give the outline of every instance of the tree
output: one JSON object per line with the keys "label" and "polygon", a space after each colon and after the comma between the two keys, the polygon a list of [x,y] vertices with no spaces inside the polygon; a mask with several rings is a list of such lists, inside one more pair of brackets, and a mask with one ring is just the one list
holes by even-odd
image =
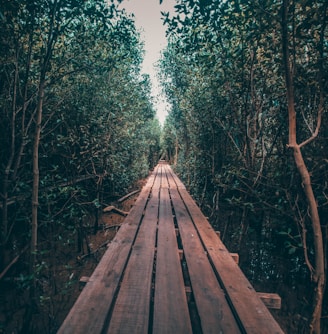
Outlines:
{"label": "tree", "polygon": [[[170,152],[174,152],[173,138],[177,137],[178,157],[177,170],[187,183],[208,214],[216,228],[220,229],[229,246],[238,251],[246,244],[269,245],[278,252],[286,252],[286,262],[299,259],[303,250],[304,259],[309,263],[310,275],[302,264],[294,268],[298,272],[300,280],[313,274],[315,259],[312,254],[322,253],[323,249],[315,240],[318,229],[310,231],[311,222],[308,218],[308,205],[293,160],[285,144],[288,131],[286,111],[292,102],[286,103],[284,96],[286,90],[282,46],[285,42],[279,32],[281,28],[281,3],[276,1],[214,1],[178,1],[175,15],[164,14],[163,18],[168,27],[170,42],[162,61],[163,81],[172,107],[165,130],[172,136],[166,142]],[[326,16],[327,9],[324,1],[292,1],[289,8],[287,45],[291,55],[285,58],[290,64],[296,106],[297,138],[296,144],[300,143],[305,162],[312,177],[312,187],[318,210],[318,216],[324,217],[326,210],[326,189],[317,181],[327,174],[322,155],[324,148],[326,124],[321,116],[326,104],[323,93],[326,89],[326,44],[322,42],[327,38]],[[260,251],[255,250],[256,258],[250,256],[244,267],[245,271],[262,256]],[[253,278],[260,282],[260,273]],[[324,131],[318,133],[320,124]],[[310,140],[305,136],[310,132]],[[323,269],[321,261],[319,272]]]}
{"label": "tree", "polygon": [[[3,33],[0,37],[0,141],[1,177],[1,259],[0,268],[1,278],[11,273],[5,268],[20,269],[20,282],[27,287],[34,286],[33,295],[36,309],[49,298],[41,295],[42,288],[40,278],[51,266],[52,274],[47,275],[52,286],[56,287],[56,256],[50,259],[48,253],[55,254],[61,247],[74,248],[77,235],[83,238],[85,228],[81,219],[88,214],[95,215],[104,203],[128,190],[132,183],[147,174],[150,167],[158,159],[159,127],[152,104],[149,79],[139,74],[143,51],[133,22],[124,12],[117,10],[117,2],[91,1],[44,1],[2,1],[0,23]],[[26,307],[24,331],[33,331],[32,307]],[[24,295],[21,300],[29,303],[31,299]],[[49,300],[49,312],[55,312],[52,308]],[[25,254],[29,248],[29,257]],[[95,222],[94,230],[98,230]]]}
{"label": "tree", "polygon": [[322,25],[320,30],[319,49],[319,82],[318,86],[319,90],[319,98],[317,118],[315,129],[311,134],[311,137],[298,144],[297,133],[296,102],[294,93],[293,64],[291,59],[295,59],[295,53],[292,58],[289,51],[291,36],[288,28],[289,20],[289,14],[291,11],[292,20],[295,20],[295,3],[292,10],[290,1],[284,0],[282,6],[282,36],[284,65],[285,69],[286,91],[288,109],[289,129],[289,136],[288,147],[292,149],[295,162],[298,171],[301,176],[302,182],[309,207],[310,217],[312,224],[315,256],[315,263],[312,265],[309,259],[307,247],[307,239],[305,227],[303,227],[303,240],[305,255],[305,259],[311,273],[312,280],[315,284],[314,308],[310,328],[310,333],[320,333],[320,327],[325,280],[325,256],[323,243],[323,239],[317,201],[313,189],[311,181],[310,173],[305,163],[301,148],[307,145],[317,137],[320,129],[324,103],[323,89],[324,83],[322,78],[323,68],[321,63],[323,60],[323,46],[324,34],[327,18],[327,3],[323,6],[324,14]]}

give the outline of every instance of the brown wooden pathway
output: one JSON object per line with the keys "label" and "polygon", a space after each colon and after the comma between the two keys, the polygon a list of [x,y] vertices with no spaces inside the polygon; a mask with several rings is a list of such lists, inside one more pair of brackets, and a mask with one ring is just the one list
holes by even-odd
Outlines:
{"label": "brown wooden pathway", "polygon": [[61,327],[58,333],[103,333],[152,333],[156,334],[191,333],[259,333],[282,333],[281,329],[261,300],[232,257],[189,194],[182,183],[167,164],[159,163],[145,185],[134,206],[92,275]]}

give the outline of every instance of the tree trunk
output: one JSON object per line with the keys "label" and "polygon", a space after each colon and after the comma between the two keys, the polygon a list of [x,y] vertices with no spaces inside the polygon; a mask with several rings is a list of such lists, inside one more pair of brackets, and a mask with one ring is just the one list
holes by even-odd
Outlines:
{"label": "tree trunk", "polygon": [[39,201],[38,203],[39,193],[39,150],[41,131],[44,94],[45,80],[41,77],[39,87],[38,100],[36,116],[36,125],[34,138],[33,153],[33,178],[32,201],[32,207],[31,230],[31,260],[30,264],[31,268],[31,273],[34,273],[33,269],[35,265],[36,261],[37,244],[38,220],[38,209]]}
{"label": "tree trunk", "polygon": [[176,168],[176,166],[178,161],[179,147],[178,139],[176,136],[175,145],[174,159],[174,163],[173,163]]}
{"label": "tree trunk", "polygon": [[53,50],[57,36],[57,32],[55,32],[55,18],[58,5],[58,1],[55,0],[51,9],[49,19],[50,17],[48,37],[45,49],[44,59],[40,63],[40,78],[38,90],[37,103],[35,119],[35,129],[33,149],[33,178],[32,201],[31,235],[31,260],[30,264],[31,270],[31,274],[34,274],[34,267],[36,263],[36,257],[38,237],[38,217],[39,195],[39,182],[40,178],[39,173],[39,151],[42,123],[43,106],[45,94],[46,79],[46,75],[51,59]]}
{"label": "tree trunk", "polygon": [[3,196],[2,219],[1,244],[1,253],[0,267],[2,267],[2,262],[5,258],[4,254],[5,246],[7,238],[8,230],[8,202],[9,180],[10,172],[12,168],[13,163],[15,154],[16,124],[16,107],[17,95],[18,69],[18,52],[16,52],[15,66],[15,70],[13,86],[13,91],[12,112],[10,125],[11,131],[9,153],[9,157],[6,166],[4,174],[3,183]]}
{"label": "tree trunk", "polygon": [[320,334],[320,324],[324,291],[325,274],[324,261],[324,251],[322,233],[318,209],[311,182],[310,174],[304,161],[300,146],[297,142],[296,117],[294,91],[293,79],[291,69],[289,49],[288,26],[288,18],[289,0],[284,0],[282,10],[282,33],[283,53],[286,87],[289,122],[289,141],[288,146],[293,150],[293,154],[297,169],[302,179],[302,183],[307,200],[310,212],[314,240],[315,262],[311,272],[312,279],[315,284],[313,312],[310,327],[310,333]]}

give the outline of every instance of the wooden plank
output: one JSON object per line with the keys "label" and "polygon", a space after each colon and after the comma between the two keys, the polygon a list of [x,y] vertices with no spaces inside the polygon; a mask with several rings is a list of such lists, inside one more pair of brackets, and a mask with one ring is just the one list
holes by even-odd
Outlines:
{"label": "wooden plank", "polygon": [[169,165],[165,165],[165,166],[167,170],[171,175],[173,180],[174,180],[175,183],[177,188],[182,189],[186,189],[184,184],[182,182],[173,171],[171,167]]}
{"label": "wooden plank", "polygon": [[82,290],[85,285],[89,282],[90,277],[88,276],[82,276],[79,280],[79,290]]}
{"label": "wooden plank", "polygon": [[240,333],[236,320],[233,315],[224,293],[220,287],[203,246],[198,236],[197,231],[194,226],[183,202],[177,190],[178,189],[170,189],[171,196],[179,229],[190,278],[192,288],[201,324],[203,334],[212,333]]}
{"label": "wooden plank", "polygon": [[157,169],[155,169],[142,190],[135,204],[112,242],[110,243],[108,248],[68,315],[57,333],[62,334],[92,333],[94,334],[101,333],[105,325],[107,316],[112,304],[112,301],[116,292],[126,263],[145,207],[147,202],[150,191],[155,179]]}
{"label": "wooden plank", "polygon": [[186,333],[192,333],[183,278],[179,257],[176,237],[169,196],[168,189],[161,189],[160,196],[160,206],[158,232],[157,254],[156,269],[154,306],[153,333],[159,334]]}
{"label": "wooden plank", "polygon": [[165,171],[168,182],[170,188],[174,189],[175,188],[176,190],[177,186],[177,185],[173,175],[171,172],[171,170],[168,164],[164,165],[163,164],[164,171]]}
{"label": "wooden plank", "polygon": [[[186,290],[195,300],[203,333],[239,333],[236,323],[236,318],[242,333],[282,333],[282,331],[262,302],[263,296],[256,293],[206,219],[185,189],[182,183],[167,164],[160,163],[155,169],[119,231],[84,288],[75,304],[57,333],[149,333],[192,333],[191,322],[187,303]],[[183,254],[187,262],[192,290],[184,285],[177,241],[177,237],[173,219],[168,187],[172,188],[171,193],[183,248]],[[154,253],[156,252],[156,270],[155,285],[152,281]],[[157,245],[155,245],[158,207],[159,215]],[[151,301],[152,283],[155,287],[153,306]],[[273,297],[264,296],[272,304]],[[226,302],[225,295],[228,299],[229,306]],[[160,191],[160,202],[157,201]]]}
{"label": "wooden plank", "polygon": [[257,292],[257,294],[260,298],[267,308],[272,309],[281,309],[281,298],[278,294],[274,293],[269,293]]}
{"label": "wooden plank", "polygon": [[168,188],[169,186],[166,174],[166,166],[168,165],[162,164],[161,167],[162,167],[161,170],[161,181],[162,179],[161,187],[164,188]]}
{"label": "wooden plank", "polygon": [[141,333],[148,333],[150,310],[151,289],[152,281],[152,276],[157,226],[160,178],[158,177],[155,182],[148,205],[147,204],[145,215],[139,229],[124,275],[113,311],[110,322],[109,328],[107,333],[111,334],[118,333]]}
{"label": "wooden plank", "polygon": [[232,257],[236,264],[239,264],[239,254],[237,253],[230,253],[231,257]]}
{"label": "wooden plank", "polygon": [[208,253],[215,268],[216,273],[219,278],[229,300],[243,328],[246,333],[259,333],[263,334],[268,333],[283,333],[280,327],[268,310],[257,295],[254,289],[232,258],[230,254],[206,219],[199,208],[185,189],[178,189],[185,203]]}

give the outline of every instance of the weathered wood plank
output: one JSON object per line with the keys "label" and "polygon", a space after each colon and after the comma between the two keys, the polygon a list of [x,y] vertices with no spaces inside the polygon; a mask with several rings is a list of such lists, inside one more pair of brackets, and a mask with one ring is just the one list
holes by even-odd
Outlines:
{"label": "weathered wood plank", "polygon": [[[282,333],[281,329],[263,303],[229,253],[179,179],[167,164],[159,163],[150,177],[122,226],[87,283],[77,301],[61,327],[58,333],[109,333],[193,333],[187,301],[187,293],[193,297],[192,302],[196,304],[199,321],[196,321],[195,332],[201,327],[202,333]],[[184,284],[181,263],[181,255],[187,264],[191,289]],[[178,229],[177,233],[172,214],[170,195],[172,199]],[[154,258],[156,261],[155,285],[153,280]],[[177,237],[181,242],[184,250],[178,249]],[[265,296],[272,305],[273,296]]]}
{"label": "weathered wood plank", "polygon": [[175,185],[172,183],[170,183],[170,187],[174,188],[176,187],[180,189],[186,189],[185,185],[182,182],[178,176],[174,173],[172,169],[169,165],[165,165],[165,166],[167,170],[171,175],[172,180],[174,181]]}
{"label": "weathered wood plank", "polygon": [[178,189],[186,205],[206,249],[216,270],[218,276],[232,306],[243,328],[246,333],[259,333],[264,334],[283,333],[280,327],[257,295],[254,289],[233,259],[228,251],[216,234],[199,208],[185,189]]}
{"label": "weathered wood plank", "polygon": [[239,254],[237,253],[230,253],[231,257],[232,257],[236,264],[239,264]]}
{"label": "weathered wood plank", "polygon": [[86,276],[82,276],[79,280],[79,289],[82,290],[83,288],[88,282],[90,278],[91,277]]}
{"label": "weathered wood plank", "polygon": [[267,308],[272,309],[281,309],[281,298],[278,294],[274,293],[269,293],[257,292],[257,294],[260,298]]}
{"label": "weathered wood plank", "polygon": [[146,209],[145,215],[139,229],[124,275],[110,321],[108,332],[109,334],[120,333],[141,333],[148,333],[150,310],[151,289],[153,265],[155,249],[159,200],[159,190],[161,179],[157,178],[154,184],[150,199]]}
{"label": "weathered wood plank", "polygon": [[163,165],[163,167],[165,171],[168,182],[170,189],[177,189],[177,184],[174,177],[175,174],[173,173],[169,165]]}
{"label": "weathered wood plank", "polygon": [[224,293],[220,287],[214,272],[209,261],[206,253],[195,228],[180,196],[177,189],[170,189],[171,196],[183,246],[184,251],[195,301],[196,303],[203,333],[240,333],[236,320],[233,315]]}
{"label": "weathered wood plank", "polygon": [[134,206],[131,210],[117,234],[105,253],[68,315],[57,333],[62,334],[92,333],[94,334],[101,333],[105,325],[107,316],[112,304],[113,299],[118,286],[130,251],[150,192],[156,176],[157,169],[155,169],[142,190]]}
{"label": "weathered wood plank", "polygon": [[162,182],[161,184],[161,188],[165,188],[165,189],[169,187],[168,181],[166,175],[166,166],[167,165],[163,164],[160,166],[162,167],[161,170],[161,178]]}
{"label": "weathered wood plank", "polygon": [[154,308],[153,333],[157,334],[186,333],[192,333],[191,323],[188,310],[186,294],[183,279],[182,271],[179,258],[178,249],[168,190],[162,188],[160,194],[160,204],[158,232],[156,271],[155,285]]}

